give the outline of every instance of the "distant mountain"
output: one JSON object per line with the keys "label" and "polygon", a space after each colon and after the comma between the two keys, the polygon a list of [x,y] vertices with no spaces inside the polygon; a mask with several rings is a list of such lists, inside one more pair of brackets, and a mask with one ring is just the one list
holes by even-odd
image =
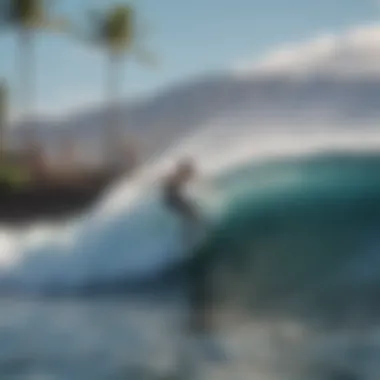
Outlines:
{"label": "distant mountain", "polygon": [[[185,135],[207,125],[220,122],[232,128],[241,122],[253,128],[258,128],[265,122],[275,118],[284,122],[299,120],[307,131],[308,123],[317,120],[343,126],[376,120],[380,117],[380,80],[358,78],[346,79],[317,77],[304,80],[296,80],[284,77],[239,77],[228,74],[224,76],[216,76],[193,82],[188,82],[134,105],[123,104],[119,106],[118,111],[125,122],[125,131],[142,146],[145,158],[163,150]],[[33,128],[43,140],[50,143],[67,132],[80,139],[97,141],[101,136],[107,121],[107,109],[99,108],[72,115],[59,122],[43,121],[34,124]],[[21,125],[13,137],[17,138],[18,133],[25,127]]]}
{"label": "distant mountain", "polygon": [[[318,128],[318,124],[329,128],[337,127],[341,130],[379,121],[380,113],[380,67],[377,62],[380,57],[380,28],[375,25],[356,28],[339,35],[327,35],[305,43],[278,49],[260,62],[223,73],[203,77],[179,84],[145,100],[134,103],[122,103],[117,107],[128,136],[139,146],[140,153],[146,158],[164,150],[188,134],[208,126],[222,127],[231,129],[244,128],[263,130],[274,121],[285,128],[296,125],[303,131]],[[101,107],[69,115],[62,121],[42,120],[32,126],[45,141],[51,143],[65,132],[71,133],[75,138],[90,141],[98,141],[107,123],[107,108]],[[20,125],[13,134],[14,139],[26,126]],[[94,151],[94,147],[89,144],[88,151]]]}

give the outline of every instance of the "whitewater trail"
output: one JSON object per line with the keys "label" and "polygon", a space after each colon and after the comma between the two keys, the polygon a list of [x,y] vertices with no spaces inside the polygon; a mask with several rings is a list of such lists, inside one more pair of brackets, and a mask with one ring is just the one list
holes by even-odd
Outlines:
{"label": "whitewater trail", "polygon": [[160,158],[148,163],[131,179],[123,179],[106,191],[99,203],[86,214],[57,225],[35,225],[22,229],[12,229],[0,228],[0,279],[7,280],[37,288],[49,284],[74,285],[93,280],[111,279],[120,275],[139,276],[153,272],[173,261],[182,259],[185,251],[180,238],[181,225],[175,217],[164,210],[159,200],[159,181],[175,163],[178,158],[193,157],[203,177],[189,191],[205,208],[205,214],[211,214],[221,208],[226,200],[222,189],[209,188],[207,184],[209,180],[231,171],[240,164],[284,156],[295,156],[327,150],[349,149],[353,150],[374,149],[380,147],[380,134],[373,125],[365,129],[352,129],[343,133],[339,127],[328,132],[316,126],[307,132],[272,122],[270,126],[261,125],[259,130],[243,123],[234,129],[224,121],[211,123],[165,152]]}

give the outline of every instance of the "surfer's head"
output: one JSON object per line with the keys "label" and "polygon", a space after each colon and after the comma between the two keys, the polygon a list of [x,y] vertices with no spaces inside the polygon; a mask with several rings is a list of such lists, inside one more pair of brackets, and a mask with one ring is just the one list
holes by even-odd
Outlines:
{"label": "surfer's head", "polygon": [[194,163],[189,159],[182,159],[177,165],[175,173],[176,173],[176,177],[181,181],[186,182],[190,180],[196,175],[196,171]]}

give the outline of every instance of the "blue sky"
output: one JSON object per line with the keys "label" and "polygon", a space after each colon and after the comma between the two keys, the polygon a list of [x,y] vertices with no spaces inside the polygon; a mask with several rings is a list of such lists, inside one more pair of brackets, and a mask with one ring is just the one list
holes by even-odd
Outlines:
{"label": "blue sky", "polygon": [[[352,27],[375,23],[380,16],[380,7],[376,5],[376,0],[168,0],[135,0],[143,24],[147,24],[148,34],[145,39],[145,45],[155,52],[160,65],[154,69],[140,66],[132,61],[125,64],[124,91],[126,96],[143,95],[196,75],[227,69],[242,60],[258,58],[284,44],[310,39],[323,33],[338,33]],[[36,40],[37,72],[37,108],[43,112],[57,112],[100,101],[104,98],[104,75],[106,68],[106,60],[101,51],[94,51],[66,37],[40,34]],[[17,44],[12,32],[0,35],[1,58],[0,63],[0,76],[6,77],[14,90],[12,102],[17,106]],[[83,23],[86,9],[100,8],[112,2],[108,0],[56,0],[55,12]]]}

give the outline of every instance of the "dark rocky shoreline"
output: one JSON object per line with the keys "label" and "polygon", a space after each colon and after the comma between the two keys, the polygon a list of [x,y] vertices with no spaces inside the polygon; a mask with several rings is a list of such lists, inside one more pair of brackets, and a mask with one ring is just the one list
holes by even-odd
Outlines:
{"label": "dark rocky shoreline", "polygon": [[108,174],[106,175],[96,176],[65,181],[53,181],[37,183],[12,188],[4,183],[0,183],[0,224],[15,226],[32,223],[38,221],[55,221],[71,217],[84,212],[96,202],[103,192],[117,177],[116,175]]}

